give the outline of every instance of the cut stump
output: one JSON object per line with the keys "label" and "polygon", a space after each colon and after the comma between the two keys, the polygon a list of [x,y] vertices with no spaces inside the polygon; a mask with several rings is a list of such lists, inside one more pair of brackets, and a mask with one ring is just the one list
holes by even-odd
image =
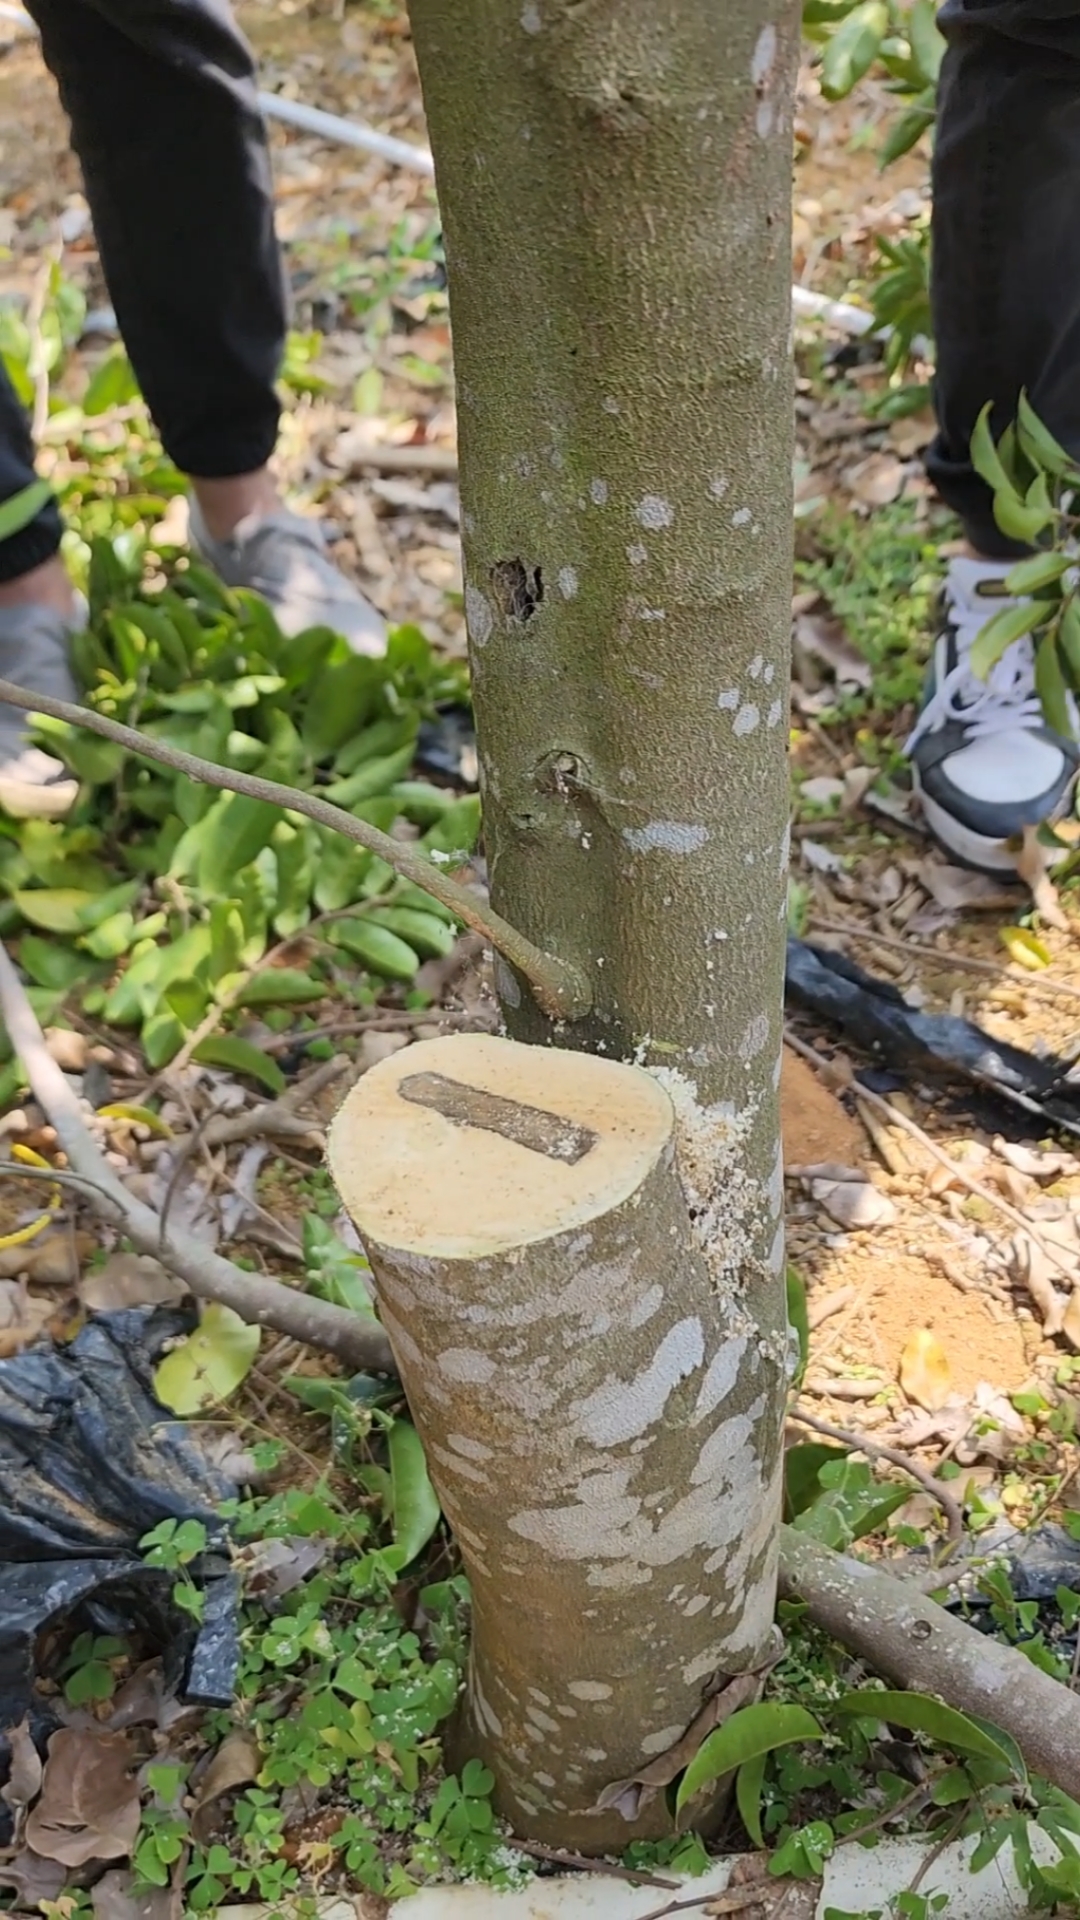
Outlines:
{"label": "cut stump", "polygon": [[673,1828],[662,1791],[621,1795],[622,1810],[597,1806],[613,1782],[632,1781],[679,1738],[719,1682],[757,1666],[771,1645],[779,1488],[776,1441],[784,1390],[783,1352],[755,1331],[749,1308],[716,1287],[679,1181],[676,1110],[660,1082],[642,1069],[593,1056],[468,1034],[419,1043],[378,1064],[351,1090],[330,1131],[330,1171],[370,1258],[378,1303],[443,1508],[460,1547],[473,1594],[473,1644],[454,1757],[480,1756],[496,1773],[496,1805],[521,1835],[600,1853]]}

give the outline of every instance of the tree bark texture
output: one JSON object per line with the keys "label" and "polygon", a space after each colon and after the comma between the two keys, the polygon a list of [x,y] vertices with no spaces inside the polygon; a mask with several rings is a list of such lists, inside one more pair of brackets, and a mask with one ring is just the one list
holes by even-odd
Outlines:
{"label": "tree bark texture", "polygon": [[655,1078],[629,1065],[476,1035],[421,1042],[375,1067],[351,1091],[332,1127],[329,1156],[335,1181],[370,1258],[381,1312],[441,1501],[465,1561],[474,1603],[469,1683],[455,1747],[492,1765],[498,1806],[518,1831],[538,1840],[599,1852],[671,1830],[661,1793],[632,1820],[597,1807],[604,1791],[674,1745],[715,1684],[758,1660],[771,1638],[775,1571],[775,1460],[766,1448],[771,1483],[763,1487],[759,1429],[772,1414],[772,1370],[745,1363],[755,1335],[732,1336],[729,1304],[711,1284],[675,1166],[676,1111]]}
{"label": "tree bark texture", "polygon": [[[799,27],[787,0],[411,0],[446,241],[457,382],[466,602],[493,903],[514,925],[588,979],[593,1008],[579,1020],[554,1024],[511,968],[497,962],[499,994],[514,1037],[646,1064],[673,1101],[678,1174],[698,1259],[695,1310],[710,1333],[683,1390],[688,1405],[707,1389],[711,1366],[738,1361],[738,1389],[705,1428],[682,1419],[671,1443],[669,1494],[654,1507],[633,1440],[610,1444],[574,1494],[618,1549],[598,1590],[587,1676],[607,1686],[602,1631],[609,1605],[637,1621],[638,1668],[625,1744],[644,1763],[672,1733],[665,1614],[698,1598],[636,1543],[646,1524],[660,1540],[667,1503],[677,1511],[722,1457],[734,1465],[708,1481],[718,1511],[735,1501],[745,1531],[721,1551],[703,1517],[697,1563],[714,1568],[716,1611],[689,1689],[756,1666],[767,1648],[773,1600],[781,1422],[786,1372],[778,1105],[788,835],[787,700],[791,565],[790,121]],[[632,1300],[600,1281],[596,1315],[610,1314],[611,1378],[637,1379],[647,1341],[687,1317],[683,1280],[639,1347]],[[586,1797],[568,1778],[572,1742],[533,1775],[550,1798],[542,1834],[572,1842]],[[468,1724],[521,1805],[521,1740],[483,1734],[479,1699],[471,1692]],[[641,1284],[669,1287],[669,1265],[640,1206]],[[566,1602],[561,1557],[552,1550],[532,1605],[557,1619]],[[564,1524],[565,1496],[538,1479],[537,1528],[550,1542]],[[494,1631],[496,1584],[477,1604],[477,1646]],[[614,1477],[636,1517],[615,1524]],[[501,1580],[501,1605],[514,1609],[522,1580]],[[477,1654],[484,1692],[498,1662]],[[517,1443],[536,1442],[521,1407]],[[452,1509],[463,1497],[442,1469]],[[456,1314],[442,1338],[461,1344]]]}

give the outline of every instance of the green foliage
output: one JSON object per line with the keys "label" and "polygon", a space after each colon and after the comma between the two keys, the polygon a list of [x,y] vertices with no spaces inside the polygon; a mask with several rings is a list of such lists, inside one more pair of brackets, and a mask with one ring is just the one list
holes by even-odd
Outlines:
{"label": "green foliage", "polygon": [[72,1706],[87,1706],[110,1699],[115,1688],[115,1674],[111,1663],[125,1652],[124,1643],[112,1636],[82,1632],[75,1638],[62,1663],[65,1697]]}
{"label": "green foliage", "polygon": [[[348,1394],[352,1382],[308,1381],[356,1412],[356,1445],[366,1458],[368,1497],[339,1504],[325,1475],[310,1490],[290,1486],[259,1500],[232,1503],[230,1514],[239,1570],[256,1569],[266,1542],[322,1541],[326,1555],[316,1570],[266,1608],[255,1577],[242,1614],[242,1656],[235,1710],[210,1716],[205,1731],[213,1740],[241,1724],[256,1738],[262,1759],[256,1781],[239,1794],[211,1844],[196,1843],[180,1806],[181,1769],[157,1769],[135,1852],[136,1871],[146,1886],[165,1886],[180,1871],[186,1911],[203,1913],[231,1900],[254,1898],[271,1904],[300,1889],[301,1874],[286,1857],[282,1796],[301,1781],[342,1814],[306,1859],[312,1873],[343,1872],[352,1888],[394,1897],[457,1875],[508,1887],[521,1881],[524,1866],[501,1834],[491,1804],[492,1776],[474,1760],[458,1777],[441,1773],[438,1729],[456,1703],[463,1665],[465,1585],[459,1577],[419,1586],[419,1628],[406,1627],[393,1599],[401,1567],[417,1555],[439,1515],[411,1424]],[[206,1545],[204,1530],[170,1520],[142,1542],[148,1561],[185,1573]],[[316,1235],[314,1251],[325,1269],[334,1252]]]}
{"label": "green foliage", "polygon": [[[63,723],[39,720],[41,743],[68,763],[82,783],[79,805],[65,824],[0,822],[0,888],[25,928],[57,936],[51,970],[60,985],[79,988],[84,1012],[139,1029],[151,1067],[166,1065],[215,1004],[298,1006],[356,992],[356,962],[377,980],[411,981],[423,959],[450,950],[454,936],[452,916],[364,849],[302,818],[238,794],[216,793]],[[460,669],[442,664],[415,628],[394,631],[385,662],[357,658],[330,632],[316,628],[287,641],[258,596],[225,589],[196,564],[126,533],[91,537],[84,555],[92,624],[74,643],[88,705],[178,748],[325,795],[386,832],[401,818],[419,826],[419,846],[438,858],[470,852],[478,830],[478,808],[419,781],[406,781],[421,719],[441,701],[465,694]],[[244,981],[270,944],[300,933],[315,916],[351,909],[308,970],[275,967]],[[273,1093],[284,1084],[271,1057],[220,1031],[199,1047],[197,1058],[252,1077]]]}
{"label": "green foliage", "polygon": [[1077,732],[1071,703],[1080,689],[1080,586],[1075,561],[1075,546],[1080,517],[1075,510],[1076,489],[1080,486],[1080,466],[1052,436],[1022,392],[1016,418],[995,441],[989,405],[979,417],[971,442],[972,462],[992,491],[995,522],[1010,537],[1036,549],[1007,572],[1004,585],[1007,596],[1021,596],[1020,603],[1003,607],[986,622],[972,647],[971,664],[976,674],[985,679],[1012,644],[1030,635],[1034,645],[1036,687],[1048,725],[1067,737]]}
{"label": "green foliage", "polygon": [[880,156],[883,167],[910,150],[933,125],[936,108],[936,86],[945,43],[937,24],[933,0],[916,0],[909,6],[898,0],[803,0],[803,31],[806,38],[821,47],[820,70],[822,92],[829,101],[844,98],[871,69],[879,69],[889,91],[902,103],[902,111],[890,121]]}
{"label": "green foliage", "polygon": [[[942,565],[935,542],[912,524],[909,506],[897,501],[863,521],[830,507],[814,525],[815,556],[797,561],[798,584],[818,589],[854,644],[873,669],[871,692],[837,693],[835,717],[853,721],[872,708],[889,716],[919,696],[934,617]],[[857,743],[870,763],[876,761],[875,742],[860,735]]]}

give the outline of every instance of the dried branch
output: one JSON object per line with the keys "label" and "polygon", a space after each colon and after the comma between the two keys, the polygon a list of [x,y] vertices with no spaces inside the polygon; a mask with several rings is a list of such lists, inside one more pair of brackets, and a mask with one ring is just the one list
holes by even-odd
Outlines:
{"label": "dried branch", "polygon": [[591,991],[580,971],[538,947],[422,853],[315,795],[270,780],[217,765],[73,703],[25,690],[0,678],[0,700],[30,713],[41,713],[95,733],[139,755],[220,790],[238,793],[297,813],[346,837],[385,860],[399,875],[430,894],[486,940],[529,982],[538,1006],[551,1020],[580,1020],[591,1008]]}
{"label": "dried branch", "polygon": [[128,1193],[107,1164],[86,1127],[73,1092],[48,1053],[42,1032],[9,956],[0,943],[0,1017],[36,1097],[53,1127],[74,1173],[88,1183],[88,1200],[99,1215],[120,1228],[139,1252],[153,1255],[184,1281],[194,1295],[229,1306],[247,1322],[274,1328],[310,1345],[332,1352],[351,1367],[393,1371],[393,1360],[386,1337],[379,1328],[340,1307],[292,1289],[266,1277],[247,1273],[190,1237],[175,1230],[162,1237],[160,1221],[153,1211]]}
{"label": "dried branch", "polygon": [[780,1597],[805,1602],[812,1621],[896,1686],[938,1695],[958,1710],[989,1719],[1016,1742],[1029,1768],[1074,1798],[1080,1793],[1080,1698],[1065,1685],[1035,1667],[1018,1649],[989,1638],[920,1594],[914,1584],[873,1565],[833,1551],[789,1526],[781,1527]]}
{"label": "dried branch", "polygon": [[809,1429],[847,1445],[873,1459],[883,1460],[895,1466],[915,1480],[940,1506],[946,1518],[948,1535],[948,1551],[952,1553],[961,1543],[964,1536],[963,1510],[955,1496],[930,1472],[899,1450],[872,1440],[856,1431],[832,1424],[806,1412],[797,1404],[788,1412],[788,1418]]}

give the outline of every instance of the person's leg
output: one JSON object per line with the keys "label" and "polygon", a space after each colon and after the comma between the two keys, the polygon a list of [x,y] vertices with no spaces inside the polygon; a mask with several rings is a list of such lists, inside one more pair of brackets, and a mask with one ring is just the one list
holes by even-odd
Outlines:
{"label": "person's leg", "polygon": [[1057,439],[1080,455],[1080,0],[947,0],[939,17],[948,43],[940,77],[933,171],[932,294],[936,356],[935,401],[939,431],[928,457],[928,471],[942,498],[960,515],[973,551],[989,558],[1008,558],[1020,551],[995,526],[988,489],[970,467],[969,442],[980,411],[990,400],[996,433],[1013,418],[1022,388]]}
{"label": "person's leg", "polygon": [[979,414],[989,401],[997,434],[1012,420],[1022,389],[1057,438],[1080,457],[1080,0],[946,0],[939,19],[948,43],[941,73],[933,174],[932,293],[937,360],[935,390],[938,431],[926,465],[941,497],[961,518],[969,551],[951,561],[944,589],[948,616],[935,645],[920,717],[907,746],[927,823],[948,852],[975,865],[1004,871],[1014,866],[1024,831],[1058,815],[1068,800],[1080,757],[1075,744],[1046,727],[1035,685],[1033,644],[1027,637],[1014,643],[985,680],[972,673],[971,649],[981,629],[1003,602],[1008,563],[1025,550],[996,528],[989,490],[971,466],[969,442]]}
{"label": "person's leg", "polygon": [[318,528],[285,510],[268,464],[278,435],[279,405],[275,386],[285,339],[286,294],[274,228],[269,159],[251,55],[225,0],[29,0],[48,63],[57,80],[82,168],[105,274],[127,350],[168,454],[193,481],[192,536],[203,553],[229,581],[265,592],[287,633],[312,624],[332,624],[363,650],[381,651],[386,640],[382,619],[327,559]]}

